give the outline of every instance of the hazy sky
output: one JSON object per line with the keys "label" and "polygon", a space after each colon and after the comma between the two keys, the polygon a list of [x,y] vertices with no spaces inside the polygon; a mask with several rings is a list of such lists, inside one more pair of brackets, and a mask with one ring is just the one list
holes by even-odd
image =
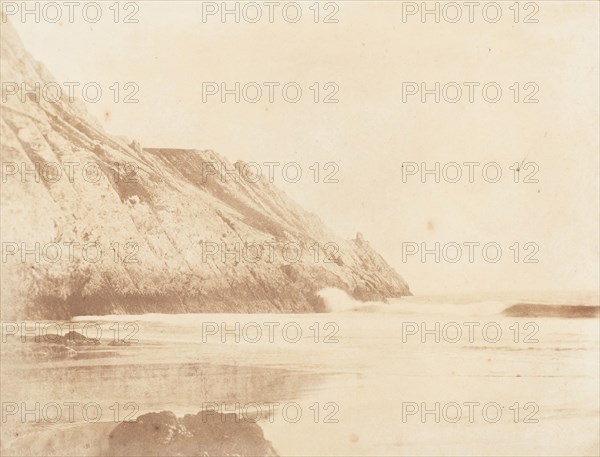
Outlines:
{"label": "hazy sky", "polygon": [[[402,2],[338,2],[337,23],[314,23],[309,3],[303,3],[303,18],[296,23],[288,23],[277,9],[272,24],[264,17],[257,23],[222,21],[213,15],[203,24],[200,2],[139,1],[138,24],[114,23],[106,2],[101,21],[91,25],[76,14],[73,25],[66,19],[56,24],[12,21],[32,55],[43,62],[59,81],[98,82],[106,93],[100,102],[88,106],[109,132],[139,139],[143,146],[213,149],[232,160],[298,162],[304,171],[299,183],[285,183],[277,171],[276,182],[304,207],[318,214],[334,231],[348,239],[360,231],[406,279],[415,293],[532,290],[598,289],[598,121],[598,2],[539,2],[538,23],[521,22],[532,11],[521,11],[518,24],[504,1],[501,20],[488,24],[477,10],[472,24],[464,16],[458,23],[421,21],[417,14],[402,22]],[[468,183],[468,167],[458,183],[422,181],[419,174],[402,179],[402,162],[438,163],[497,162],[504,173],[497,184],[483,180],[480,166],[475,169],[475,183]],[[202,101],[202,82],[249,83],[279,82],[274,103],[269,103],[267,89],[258,103],[219,101],[218,95]],[[456,83],[464,89],[458,103],[434,102],[432,94],[423,104],[417,94],[403,103],[403,82]],[[412,256],[403,262],[403,243],[425,243],[432,249],[435,242],[463,244],[462,258],[456,263]],[[497,243],[504,249],[498,263],[485,262],[479,247],[471,264],[465,242]],[[136,82],[138,104],[114,103],[108,86]],[[338,183],[314,183],[310,165],[336,162]],[[310,86],[319,81],[323,98],[331,89],[328,82],[338,85],[337,104],[314,103]],[[534,163],[521,171],[520,180],[533,171],[539,183],[514,183],[511,164],[524,161]],[[292,81],[303,89],[302,99],[294,104],[283,100],[280,87]],[[497,104],[484,101],[480,87],[494,81],[504,91]],[[536,263],[523,263],[523,256],[534,251],[533,244],[524,250],[525,243],[537,243]],[[523,104],[522,99],[537,90],[538,103]],[[479,83],[469,104],[467,82]],[[514,263],[514,242],[520,243],[520,262]],[[454,257],[456,251],[448,244],[447,257]],[[518,81],[520,103],[513,101]],[[450,180],[456,172],[447,168]],[[447,97],[455,96],[450,85]]]}

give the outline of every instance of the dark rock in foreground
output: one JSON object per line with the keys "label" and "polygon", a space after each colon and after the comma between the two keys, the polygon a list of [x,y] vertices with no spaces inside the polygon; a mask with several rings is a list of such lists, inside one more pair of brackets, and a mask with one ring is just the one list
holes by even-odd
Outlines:
{"label": "dark rock in foreground", "polygon": [[512,317],[545,317],[568,318],[591,318],[598,317],[600,313],[600,307],[596,306],[578,305],[554,305],[532,304],[516,304],[503,311],[503,314]]}
{"label": "dark rock in foreground", "polygon": [[99,340],[95,339],[91,339],[86,337],[80,333],[75,331],[70,331],[61,337],[62,344],[69,345],[95,345],[100,344]]}
{"label": "dark rock in foreground", "polygon": [[159,413],[150,413],[139,416],[134,422],[123,422],[114,429],[109,436],[110,455],[119,456],[195,456],[215,457],[234,456],[247,457],[252,456],[277,457],[276,452],[269,441],[265,440],[262,430],[257,424],[240,419],[236,414],[223,414],[211,411],[201,411],[195,415],[186,415],[180,420],[171,411],[163,411]]}

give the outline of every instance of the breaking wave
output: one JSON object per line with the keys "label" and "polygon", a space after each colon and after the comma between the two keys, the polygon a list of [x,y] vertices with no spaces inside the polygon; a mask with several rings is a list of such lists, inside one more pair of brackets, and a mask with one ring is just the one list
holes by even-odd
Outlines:
{"label": "breaking wave", "polygon": [[373,301],[371,302],[362,302],[354,299],[344,291],[340,289],[332,287],[333,288],[325,288],[318,292],[318,296],[323,300],[327,312],[334,312],[332,313],[359,311],[364,312],[373,312],[380,311],[389,306],[389,305],[382,302]]}

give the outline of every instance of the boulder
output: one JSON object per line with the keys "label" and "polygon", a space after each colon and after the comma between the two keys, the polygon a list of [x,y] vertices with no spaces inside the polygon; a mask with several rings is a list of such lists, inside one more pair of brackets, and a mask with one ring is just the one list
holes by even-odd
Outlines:
{"label": "boulder", "polygon": [[252,456],[269,457],[276,457],[277,454],[270,442],[265,439],[261,427],[255,423],[244,420],[234,413],[222,414],[215,411],[201,411],[195,415],[187,415],[180,420],[171,411],[163,411],[159,413],[149,413],[139,416],[134,422],[122,422],[109,434],[109,443],[110,455],[121,456],[192,456],[215,457],[231,456],[248,457]]}

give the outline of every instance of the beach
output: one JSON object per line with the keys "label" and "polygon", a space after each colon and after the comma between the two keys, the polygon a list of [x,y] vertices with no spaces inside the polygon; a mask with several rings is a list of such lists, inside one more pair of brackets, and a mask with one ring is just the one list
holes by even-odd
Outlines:
{"label": "beach", "polygon": [[[52,359],[45,354],[16,356],[2,353],[3,449],[14,455],[107,455],[107,434],[120,422],[151,412],[171,411],[178,416],[207,411],[236,412],[242,421],[257,423],[280,456],[457,455],[595,455],[598,451],[598,320],[593,318],[509,317],[500,312],[511,304],[496,300],[439,302],[431,298],[410,298],[387,304],[371,304],[358,309],[317,314],[218,314],[111,316],[80,317],[60,327],[84,330],[89,339],[101,327],[101,336],[95,344],[73,346],[75,353]],[[12,343],[25,347],[38,344],[31,333],[27,342]],[[48,334],[59,327],[42,323]],[[117,327],[120,341],[114,341]]]}

